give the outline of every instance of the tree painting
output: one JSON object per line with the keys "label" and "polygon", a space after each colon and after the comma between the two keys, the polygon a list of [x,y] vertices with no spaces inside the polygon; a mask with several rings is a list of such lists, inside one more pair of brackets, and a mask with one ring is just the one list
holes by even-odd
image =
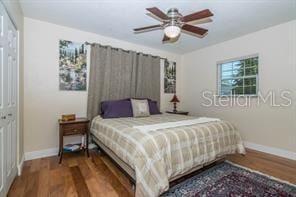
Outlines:
{"label": "tree painting", "polygon": [[164,63],[164,93],[176,93],[176,62],[170,62],[166,60]]}
{"label": "tree painting", "polygon": [[84,44],[77,43],[71,42],[73,41],[60,40],[59,43],[59,86],[60,90],[79,91],[85,91],[86,89],[87,79],[86,80],[87,75],[86,56],[86,50]]}

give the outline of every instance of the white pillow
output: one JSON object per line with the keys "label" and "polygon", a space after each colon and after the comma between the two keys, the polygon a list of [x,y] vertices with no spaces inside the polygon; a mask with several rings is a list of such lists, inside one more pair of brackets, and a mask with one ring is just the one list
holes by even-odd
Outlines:
{"label": "white pillow", "polygon": [[148,100],[146,99],[141,100],[135,99],[131,99],[132,108],[133,112],[133,116],[136,117],[145,117],[150,116]]}

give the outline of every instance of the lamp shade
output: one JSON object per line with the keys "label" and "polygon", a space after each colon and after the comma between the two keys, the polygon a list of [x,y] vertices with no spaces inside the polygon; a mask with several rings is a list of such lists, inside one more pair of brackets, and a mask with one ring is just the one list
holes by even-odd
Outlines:
{"label": "lamp shade", "polygon": [[176,95],[174,95],[170,102],[174,102],[175,103],[180,102]]}
{"label": "lamp shade", "polygon": [[170,37],[168,38],[173,38],[177,37],[180,33],[181,32],[181,28],[177,26],[173,25],[171,25],[166,27],[165,27],[164,31],[166,36]]}

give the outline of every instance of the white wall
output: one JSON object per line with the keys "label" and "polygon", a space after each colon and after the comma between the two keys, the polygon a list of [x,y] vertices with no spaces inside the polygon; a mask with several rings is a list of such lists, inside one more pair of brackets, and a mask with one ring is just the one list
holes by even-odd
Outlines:
{"label": "white wall", "polygon": [[[25,41],[24,66],[25,64],[24,75],[24,112],[25,116],[24,121],[24,136],[25,152],[37,151],[45,149],[54,148],[58,147],[58,126],[57,121],[61,114],[74,113],[81,116],[85,116],[86,112],[86,108],[87,92],[63,91],[59,91],[59,75],[58,60],[59,54],[58,47],[59,39],[62,39],[79,42],[96,42],[105,45],[109,45],[129,50],[133,50],[168,58],[169,60],[176,61],[178,66],[177,71],[177,78],[180,78],[178,74],[181,57],[178,55],[143,46],[138,45],[86,32],[28,18],[25,18],[24,22],[25,26],[25,32],[24,37]],[[171,107],[168,101],[173,96],[161,94],[161,109],[166,109]],[[177,84],[177,91],[179,91],[180,84]]]}
{"label": "white wall", "polygon": [[24,148],[23,141],[23,65],[24,63],[23,54],[24,40],[23,42],[24,19],[22,11],[20,5],[18,1],[3,1],[4,5],[6,8],[11,18],[16,26],[17,30],[19,33],[19,80],[18,85],[19,83],[18,100],[19,100],[18,105],[19,110],[18,115],[18,140],[17,138],[18,144],[18,164],[22,162],[24,151],[23,146]]}
{"label": "white wall", "polygon": [[[293,98],[295,103],[296,82],[295,84],[296,68],[296,20],[215,45],[186,54],[182,56],[102,36],[28,18],[25,18],[24,23],[25,28],[24,33],[25,46],[24,51],[24,144],[25,152],[54,148],[58,147],[58,129],[57,120],[61,114],[72,113],[83,116],[86,112],[86,106],[87,92],[59,91],[58,70],[58,39],[64,39],[79,42],[96,42],[106,45],[144,52],[164,57],[177,62],[177,92],[181,102],[180,110],[189,110],[191,114],[205,116],[215,116],[233,122],[239,130],[245,140],[254,143],[296,152],[296,115],[295,104],[289,108],[274,108],[264,105],[249,108],[231,107],[214,107],[206,108],[201,105],[204,101],[201,97],[201,93],[204,89],[216,91],[216,62],[222,60],[258,53],[260,58],[259,73],[259,90],[264,93],[270,90],[294,90]],[[162,111],[172,107],[168,101],[173,95],[162,95],[161,104]]]}
{"label": "white wall", "polygon": [[[286,150],[296,152],[296,112],[295,108],[296,74],[296,20],[269,28],[228,41],[186,54],[182,58],[182,80],[184,108],[188,110],[195,115],[219,117],[223,119],[231,121],[239,130],[245,140],[254,143]],[[210,90],[216,92],[217,82],[217,66],[215,62],[253,54],[259,53],[259,90],[265,94],[270,90],[274,90],[278,91],[285,90],[289,90],[293,91],[293,95],[294,105],[288,108],[281,108],[271,107],[267,105],[261,105],[258,107],[245,108],[239,107],[203,107],[202,104],[206,101],[201,97],[202,90]],[[253,98],[252,100],[253,104],[257,98]]]}

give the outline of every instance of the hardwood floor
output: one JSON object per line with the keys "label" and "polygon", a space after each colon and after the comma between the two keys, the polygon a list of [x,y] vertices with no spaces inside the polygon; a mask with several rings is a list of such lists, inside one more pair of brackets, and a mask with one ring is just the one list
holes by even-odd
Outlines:
{"label": "hardwood floor", "polygon": [[[19,197],[26,196],[30,197],[39,196],[52,196],[56,197],[63,196],[79,196],[83,197],[92,196],[97,197],[102,196],[106,197],[121,196],[134,196],[131,184],[126,175],[120,171],[108,157],[104,154],[99,154],[92,150],[88,159],[82,154],[72,153],[74,154],[65,154],[62,164],[58,164],[58,156],[27,161],[24,163],[22,175],[16,178],[9,192],[8,196],[15,197]],[[227,159],[233,162],[290,182],[296,184],[296,161],[294,161],[255,151],[247,150],[248,153],[244,156],[236,154],[237,155],[228,156]]]}

